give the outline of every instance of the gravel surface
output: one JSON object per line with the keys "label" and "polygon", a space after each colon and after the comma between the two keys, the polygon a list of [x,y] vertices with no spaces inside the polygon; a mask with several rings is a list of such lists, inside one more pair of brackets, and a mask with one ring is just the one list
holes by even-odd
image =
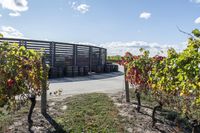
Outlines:
{"label": "gravel surface", "polygon": [[[96,92],[106,93],[109,94],[113,94],[124,90],[124,84],[123,67],[119,67],[119,72],[108,73],[96,74],[92,74],[89,76],[82,77],[68,78],[64,78],[49,80],[50,84],[48,92],[49,95],[50,92],[54,92],[57,90],[61,89],[62,91],[62,92],[61,96],[65,96],[63,97],[70,96],[80,94]],[[48,95],[48,99],[49,98],[55,98],[55,96],[52,96]]]}
{"label": "gravel surface", "polygon": [[[141,113],[137,113],[136,108],[135,101],[133,101],[129,104],[125,102],[125,97],[124,92],[120,92],[113,94],[109,95],[112,100],[113,100],[115,105],[119,111],[119,116],[120,122],[122,126],[126,133],[188,133],[181,130],[182,129],[177,128],[176,124],[167,120],[162,120],[162,122],[157,122],[155,127],[152,127],[152,118],[151,120],[152,109],[144,107],[141,108]],[[56,131],[41,114],[40,111],[40,101],[38,101],[32,117],[33,121],[33,124],[30,130],[31,130],[32,133],[53,133]],[[4,131],[7,133],[25,133],[29,132],[28,128],[27,117],[27,111],[21,111],[13,115],[13,119],[14,118],[13,122],[7,125],[7,127]],[[68,102],[68,98],[66,98],[62,99],[61,97],[57,99],[52,99],[48,101],[48,114],[54,119],[58,116],[63,115],[63,114],[68,107],[66,106],[66,102]],[[158,112],[157,117],[161,117]]]}

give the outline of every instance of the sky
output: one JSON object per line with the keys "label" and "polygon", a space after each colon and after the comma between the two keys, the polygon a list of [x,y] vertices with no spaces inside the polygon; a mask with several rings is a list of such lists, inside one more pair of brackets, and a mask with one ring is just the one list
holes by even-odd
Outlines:
{"label": "sky", "polygon": [[94,45],[104,47],[108,49],[108,55],[122,55],[128,51],[138,55],[138,49],[141,47],[145,48],[156,54],[161,50],[165,52],[168,48],[173,47],[178,50],[181,50],[185,47],[188,36],[178,31],[177,27],[187,32],[191,32],[194,28],[200,28],[200,0],[0,0],[0,31],[5,37],[20,38],[26,38],[40,40],[44,40],[64,42],[69,42]]}

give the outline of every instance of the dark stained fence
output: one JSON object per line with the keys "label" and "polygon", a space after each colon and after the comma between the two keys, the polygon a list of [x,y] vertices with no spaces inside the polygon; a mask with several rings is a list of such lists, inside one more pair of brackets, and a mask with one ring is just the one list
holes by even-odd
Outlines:
{"label": "dark stained fence", "polygon": [[92,55],[91,59],[92,57],[91,65],[92,63],[91,67],[91,71],[94,72],[97,70],[97,66],[99,65],[100,59],[100,49],[95,47],[92,48],[91,57]]}
{"label": "dark stained fence", "polygon": [[77,45],[77,51],[76,49],[77,54],[76,52],[77,62],[77,66],[89,66],[89,62],[90,64],[89,59],[90,53],[89,55],[90,49],[89,51],[89,46],[83,46]]}
{"label": "dark stained fence", "polygon": [[92,65],[95,66],[100,64],[100,48],[94,47],[92,49]]}
{"label": "dark stained fence", "polygon": [[101,49],[101,54],[100,55],[101,57],[100,58],[101,64],[104,64],[102,65],[106,64],[107,50],[105,49]]}
{"label": "dark stained fence", "polygon": [[35,41],[22,41],[21,45],[23,45],[28,49],[32,49],[39,50],[43,49],[46,55],[46,63],[50,64],[48,65],[53,64],[52,59],[51,55],[52,57],[52,50],[51,46],[49,42]]}
{"label": "dark stained fence", "polygon": [[3,43],[5,41],[12,43],[17,43],[21,45],[22,41],[13,39],[9,39],[9,40],[2,38],[0,38],[0,43]]}
{"label": "dark stained fence", "polygon": [[74,45],[65,43],[54,43],[55,47],[55,62],[56,66],[64,66],[62,67],[70,66],[74,65],[74,58],[76,58],[72,55],[74,54],[73,51]]}
{"label": "dark stained fence", "polygon": [[46,57],[46,63],[48,63],[51,68],[65,67],[72,66],[85,67],[80,69],[81,72],[82,70],[83,69],[89,69],[89,71],[93,71],[96,72],[97,65],[98,66],[105,67],[106,63],[106,59],[107,53],[106,49],[98,47],[85,45],[75,44],[66,43],[58,42],[46,41],[34,40],[24,39],[4,38],[0,38],[0,44],[5,41],[6,41],[10,43],[17,43],[24,46],[28,49],[32,49],[39,50],[43,49],[45,51]]}

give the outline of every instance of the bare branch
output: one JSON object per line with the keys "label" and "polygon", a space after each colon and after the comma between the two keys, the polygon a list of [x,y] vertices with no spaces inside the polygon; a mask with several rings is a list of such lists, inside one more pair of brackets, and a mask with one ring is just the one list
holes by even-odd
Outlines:
{"label": "bare branch", "polygon": [[193,35],[182,30],[177,26],[178,31],[189,36],[193,38],[195,38]]}

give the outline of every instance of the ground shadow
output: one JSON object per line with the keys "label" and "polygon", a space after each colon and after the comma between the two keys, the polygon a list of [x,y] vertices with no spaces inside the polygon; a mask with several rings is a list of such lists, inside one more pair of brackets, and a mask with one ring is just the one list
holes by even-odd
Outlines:
{"label": "ground shadow", "polygon": [[167,132],[157,127],[154,128],[159,131],[161,133],[167,133]]}
{"label": "ground shadow", "polygon": [[63,78],[51,79],[48,81],[51,83],[55,83],[70,82],[77,82],[82,81],[95,80],[104,79],[116,77],[121,76],[124,74],[123,72],[119,71],[120,72],[105,73],[98,74],[96,73],[89,74],[88,76],[76,77],[67,77]]}
{"label": "ground shadow", "polygon": [[[56,131],[49,131],[49,129],[47,133],[68,133],[71,131],[65,131],[62,126],[57,123],[49,114],[46,113],[42,115],[45,117],[45,118],[49,123],[55,130]],[[33,125],[33,122],[30,122],[28,125],[28,129],[29,133],[36,133],[31,129]]]}
{"label": "ground shadow", "polygon": [[[146,108],[153,110],[153,107],[147,105],[143,105],[142,103],[141,107]],[[132,104],[137,105],[139,104],[136,102],[132,102]]]}
{"label": "ground shadow", "polygon": [[[43,114],[43,115],[50,124],[54,127],[55,131],[52,133],[69,133],[69,132],[64,130],[61,125],[60,125],[48,114],[47,113]],[[50,133],[50,132],[49,131],[49,133]]]}
{"label": "ground shadow", "polygon": [[33,123],[29,123],[28,128],[29,133],[33,133],[35,132],[31,129],[33,125]]}

